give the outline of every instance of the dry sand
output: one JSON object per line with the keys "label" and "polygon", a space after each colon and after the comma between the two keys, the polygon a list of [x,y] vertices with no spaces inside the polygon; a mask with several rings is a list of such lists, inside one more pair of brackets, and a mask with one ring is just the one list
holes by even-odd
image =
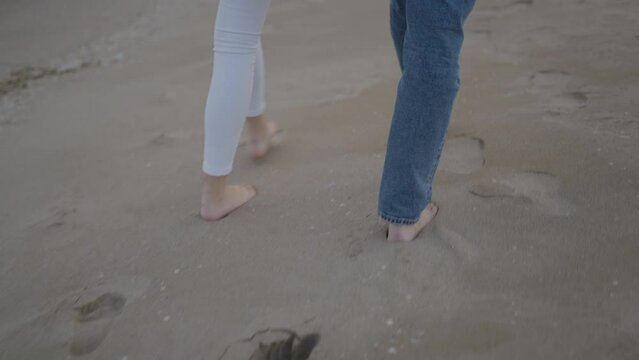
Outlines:
{"label": "dry sand", "polygon": [[[434,231],[407,245],[386,244],[375,214],[377,191],[398,72],[388,32],[387,0],[274,0],[264,36],[268,66],[269,114],[284,130],[281,142],[266,161],[255,165],[240,150],[233,179],[258,185],[259,197],[220,223],[205,223],[198,218],[203,108],[211,70],[211,40],[216,3],[192,0],[18,0],[0,2],[0,82],[17,69],[27,69],[0,99],[0,359],[63,359],[82,354],[87,359],[217,359],[227,346],[264,328],[279,327],[321,332],[322,340],[311,359],[639,359],[639,29],[637,0],[481,0],[468,23],[463,62],[463,83],[436,185],[436,197],[442,206]],[[256,342],[231,346],[224,359],[246,359]]]}

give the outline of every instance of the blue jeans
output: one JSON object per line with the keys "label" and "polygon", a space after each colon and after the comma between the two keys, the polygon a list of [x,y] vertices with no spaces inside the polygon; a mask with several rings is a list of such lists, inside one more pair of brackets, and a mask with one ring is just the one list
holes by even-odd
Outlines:
{"label": "blue jeans", "polygon": [[459,57],[464,37],[463,26],[474,5],[476,0],[391,0],[391,30],[402,73],[398,87],[395,108],[391,126],[379,197],[379,215],[385,222],[397,224],[412,224],[417,222],[421,213],[431,200],[433,178],[435,174],[445,139],[454,102],[460,85],[459,76]]}

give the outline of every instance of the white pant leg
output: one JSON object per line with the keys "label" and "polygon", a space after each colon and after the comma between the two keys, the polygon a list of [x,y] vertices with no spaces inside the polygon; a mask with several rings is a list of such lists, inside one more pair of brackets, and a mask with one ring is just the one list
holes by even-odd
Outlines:
{"label": "white pant leg", "polygon": [[[207,175],[218,176],[227,175],[231,172],[234,158],[245,119],[249,114],[252,96],[258,104],[264,101],[259,99],[261,90],[257,89],[258,96],[253,97],[256,70],[263,66],[258,63],[260,51],[260,36],[271,0],[220,0],[216,22],[214,41],[214,68],[205,111],[205,138],[203,170]],[[263,79],[257,83],[263,87]],[[263,69],[259,77],[263,78]],[[251,110],[261,110],[256,108]]]}
{"label": "white pant leg", "polygon": [[255,67],[252,92],[248,115],[250,117],[255,117],[261,115],[265,112],[266,105],[265,96],[265,68],[263,50],[261,40],[258,46],[258,50]]}

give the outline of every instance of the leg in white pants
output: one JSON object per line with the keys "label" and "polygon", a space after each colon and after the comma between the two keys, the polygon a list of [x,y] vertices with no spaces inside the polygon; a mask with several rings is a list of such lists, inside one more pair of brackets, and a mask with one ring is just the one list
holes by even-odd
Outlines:
{"label": "leg in white pants", "polygon": [[264,65],[260,39],[270,0],[220,0],[216,22],[214,41],[214,68],[205,111],[205,141],[203,171],[210,176],[224,176],[230,173],[246,116],[257,116],[263,113],[265,105],[264,96]]}

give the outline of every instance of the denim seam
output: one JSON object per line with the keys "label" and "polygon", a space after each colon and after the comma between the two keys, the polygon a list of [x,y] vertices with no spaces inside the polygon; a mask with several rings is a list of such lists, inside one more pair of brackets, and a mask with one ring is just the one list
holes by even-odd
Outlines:
{"label": "denim seam", "polygon": [[418,219],[420,218],[414,219],[410,219],[392,216],[393,215],[388,215],[384,213],[381,211],[379,211],[378,214],[382,220],[386,221],[386,222],[394,224],[407,225],[411,225],[417,223]]}
{"label": "denim seam", "polygon": [[[440,161],[446,140],[445,136],[443,141],[442,141],[437,152],[436,158],[435,158],[437,161],[433,163],[429,172],[429,176],[428,181],[431,185],[432,184],[438,165]],[[449,121],[450,123],[450,118]]]}

